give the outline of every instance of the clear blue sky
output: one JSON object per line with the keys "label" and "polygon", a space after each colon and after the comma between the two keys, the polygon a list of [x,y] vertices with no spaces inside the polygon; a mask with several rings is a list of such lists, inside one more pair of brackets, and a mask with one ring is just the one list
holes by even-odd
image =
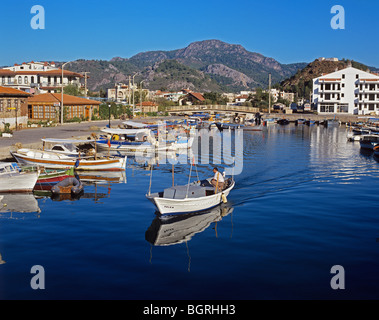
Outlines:
{"label": "clear blue sky", "polygon": [[[321,56],[353,59],[371,66],[379,67],[379,27],[377,18],[379,10],[379,0],[316,1],[296,0],[292,1],[212,0],[171,1],[167,0],[110,0],[106,1],[70,0],[61,1],[51,0],[18,0],[16,1],[3,1],[0,16],[1,43],[0,56],[0,65],[11,65],[22,62],[51,60],[58,61],[80,59],[103,59],[108,60],[116,56],[128,58],[139,52],[154,50],[169,50],[182,48],[194,41],[210,39],[218,39],[229,43],[240,44],[250,51],[257,52],[275,59],[282,63],[309,62]],[[345,30],[333,30],[329,24],[333,16],[330,12],[332,5],[342,5],[345,10]],[[33,30],[29,24],[33,16],[30,12],[33,5],[42,5],[45,10],[45,30]]]}

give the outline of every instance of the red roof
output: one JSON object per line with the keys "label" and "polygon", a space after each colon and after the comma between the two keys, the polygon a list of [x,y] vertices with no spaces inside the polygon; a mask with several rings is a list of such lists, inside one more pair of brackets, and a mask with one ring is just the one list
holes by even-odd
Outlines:
{"label": "red roof", "polygon": [[[60,103],[61,101],[61,93],[44,93],[46,94],[41,94],[35,95],[29,98],[28,99],[28,104],[36,104],[40,103],[49,104]],[[82,98],[65,94],[63,94],[63,104],[66,105],[99,105],[102,104],[98,101]]]}
{"label": "red roof", "polygon": [[0,86],[0,96],[22,96],[26,97],[32,95],[28,93],[27,92],[16,89],[13,88]]}
{"label": "red roof", "polygon": [[149,101],[143,101],[142,104],[142,106],[157,106],[157,104],[153,102]]}
{"label": "red roof", "polygon": [[188,95],[192,95],[194,97],[198,100],[200,101],[204,101],[205,99],[201,93],[193,92],[189,92]]}
{"label": "red roof", "polygon": [[[14,71],[6,69],[0,69],[0,76],[9,76],[26,75],[30,75],[51,76],[60,76],[62,75],[62,71],[61,69],[42,71],[44,70],[30,70]],[[79,77],[83,78],[84,76],[82,74],[66,70],[63,70],[64,77],[65,76],[72,76]]]}

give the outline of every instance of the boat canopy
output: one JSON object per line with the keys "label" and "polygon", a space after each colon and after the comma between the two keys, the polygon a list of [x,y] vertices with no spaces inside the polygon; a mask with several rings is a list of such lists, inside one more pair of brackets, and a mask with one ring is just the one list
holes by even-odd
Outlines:
{"label": "boat canopy", "polygon": [[40,140],[44,141],[42,142],[53,143],[58,143],[62,144],[73,143],[71,144],[80,143],[86,143],[95,142],[95,140],[89,139],[62,139],[56,138],[58,139],[52,138],[44,138]]}
{"label": "boat canopy", "polygon": [[132,121],[128,120],[130,121],[125,121],[122,123],[126,126],[134,128],[140,128],[138,129],[145,128],[150,128],[157,127],[157,125],[141,123],[139,122]]}
{"label": "boat canopy", "polygon": [[102,129],[101,131],[105,133],[111,134],[124,135],[135,135],[139,133],[148,133],[150,130],[146,128],[144,129],[121,129],[115,128],[117,129]]}

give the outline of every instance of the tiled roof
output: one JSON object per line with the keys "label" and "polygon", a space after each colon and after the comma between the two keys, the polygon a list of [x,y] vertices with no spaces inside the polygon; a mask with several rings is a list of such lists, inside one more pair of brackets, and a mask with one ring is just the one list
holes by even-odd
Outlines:
{"label": "tiled roof", "polygon": [[193,92],[189,92],[188,94],[193,96],[194,97],[198,100],[200,101],[204,101],[205,99],[201,93]]}
{"label": "tiled roof", "polygon": [[32,95],[28,93],[20,90],[8,87],[6,87],[0,86],[0,96],[22,96],[26,97]]}
{"label": "tiled roof", "polygon": [[157,106],[157,104],[153,102],[149,101],[143,101],[142,104],[142,106]]}
{"label": "tiled roof", "polygon": [[[60,69],[42,71],[44,70],[32,70],[14,71],[6,69],[0,69],[0,76],[9,76],[26,75],[30,75],[51,76],[61,76],[62,74],[62,70]],[[66,70],[63,70],[64,77],[65,76],[72,76],[79,77],[83,78],[84,76],[81,74]]]}
{"label": "tiled roof", "polygon": [[[28,99],[28,104],[34,104],[43,103],[47,104],[52,103],[50,104],[61,102],[61,94],[59,93],[44,93],[46,94],[41,94],[35,95],[29,98]],[[99,101],[91,100],[74,96],[63,94],[63,104],[66,105],[98,105],[102,104]]]}

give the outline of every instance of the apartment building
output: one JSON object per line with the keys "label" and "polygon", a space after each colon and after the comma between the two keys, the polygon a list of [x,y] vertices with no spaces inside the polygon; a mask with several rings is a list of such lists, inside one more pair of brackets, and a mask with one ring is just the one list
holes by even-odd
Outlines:
{"label": "apartment building", "polygon": [[62,82],[64,86],[71,84],[82,86],[80,81],[85,75],[63,69],[63,81],[62,78],[62,70],[56,66],[54,62],[49,63],[47,62],[35,62],[33,61],[28,63],[16,64],[13,66],[0,69],[0,85],[6,87],[10,87],[30,93],[49,93],[47,92],[55,93],[61,90]]}
{"label": "apartment building", "polygon": [[363,115],[379,115],[379,75],[364,71],[351,67],[347,68],[313,79],[313,92],[312,101],[320,114],[327,113],[343,113]]}

